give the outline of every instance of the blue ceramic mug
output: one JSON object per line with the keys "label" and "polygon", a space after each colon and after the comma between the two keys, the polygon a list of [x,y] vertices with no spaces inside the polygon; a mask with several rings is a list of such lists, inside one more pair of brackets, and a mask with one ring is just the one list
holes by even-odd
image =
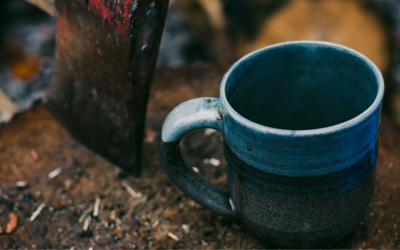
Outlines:
{"label": "blue ceramic mug", "polygon": [[[162,132],[161,158],[166,171],[174,183],[193,199],[216,213],[241,219],[255,235],[267,242],[286,247],[318,247],[336,242],[351,233],[364,217],[374,189],[375,166],[378,146],[378,132],[384,88],[384,83],[381,73],[372,61],[358,52],[346,47],[328,42],[300,41],[277,44],[263,48],[247,55],[234,64],[228,71],[222,81],[219,98],[200,98],[188,101],[175,108],[166,118]],[[198,128],[214,128],[224,135],[225,155],[227,164],[228,190],[223,190],[206,180],[183,163],[178,143],[186,133]]]}

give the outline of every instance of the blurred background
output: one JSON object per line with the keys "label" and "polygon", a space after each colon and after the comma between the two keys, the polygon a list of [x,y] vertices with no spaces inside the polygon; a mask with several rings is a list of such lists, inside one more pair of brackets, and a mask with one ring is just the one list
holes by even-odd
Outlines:
{"label": "blurred background", "polygon": [[[384,74],[386,85],[384,111],[400,124],[400,1],[396,0],[171,0],[165,27],[157,67],[183,67],[193,65],[211,64],[226,69],[242,56],[254,50],[275,43],[294,40],[318,40],[334,42],[356,49],[374,61]],[[24,0],[1,0],[0,5],[0,122],[5,123],[18,113],[27,110],[36,102],[40,102],[44,95],[44,91],[50,79],[55,47],[55,20],[52,6],[54,0],[27,0],[40,6],[40,9]]]}

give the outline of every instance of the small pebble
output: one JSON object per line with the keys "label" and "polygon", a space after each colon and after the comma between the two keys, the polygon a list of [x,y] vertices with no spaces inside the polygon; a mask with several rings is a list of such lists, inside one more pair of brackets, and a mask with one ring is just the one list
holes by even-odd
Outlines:
{"label": "small pebble", "polygon": [[72,183],[72,180],[71,179],[67,179],[65,182],[65,189],[67,192],[70,188]]}
{"label": "small pebble", "polygon": [[171,238],[178,242],[179,240],[179,238],[175,235],[170,232],[167,234],[170,238]]}
{"label": "small pebble", "polygon": [[183,224],[182,227],[183,231],[185,234],[189,234],[190,230],[190,226],[186,224]]}
{"label": "small pebble", "polygon": [[45,206],[45,205],[43,202],[36,210],[32,215],[29,220],[31,221],[29,222],[33,222],[36,218],[41,212],[42,210]]}
{"label": "small pebble", "polygon": [[51,179],[55,178],[57,176],[62,172],[62,168],[60,167],[56,169],[50,173],[49,172],[48,178]]}
{"label": "small pebble", "polygon": [[84,220],[83,231],[88,231],[90,225],[91,219],[91,217],[89,216]]}
{"label": "small pebble", "polygon": [[211,158],[209,162],[210,164],[216,167],[220,165],[220,161],[218,159],[212,158]]}
{"label": "small pebble", "polygon": [[101,201],[99,197],[97,197],[95,201],[93,215],[94,217],[98,217],[99,214],[100,204]]}
{"label": "small pebble", "polygon": [[9,222],[7,223],[5,232],[6,234],[10,234],[14,231],[17,226],[18,222],[18,218],[16,214],[12,212],[10,212],[9,215]]}
{"label": "small pebble", "polygon": [[160,221],[158,220],[156,220],[151,226],[152,230],[153,229],[159,225]]}
{"label": "small pebble", "polygon": [[203,163],[205,164],[209,164],[214,166],[216,167],[220,165],[220,161],[218,159],[212,158],[210,159],[204,159]]}
{"label": "small pebble", "polygon": [[148,143],[154,143],[155,141],[155,137],[156,139],[157,134],[154,130],[150,129],[146,129],[145,134],[145,142]]}
{"label": "small pebble", "polygon": [[115,210],[112,210],[110,215],[110,219],[113,220],[117,219],[116,218],[116,214]]}
{"label": "small pebble", "polygon": [[234,211],[235,209],[235,207],[232,200],[230,199],[229,198],[229,202],[232,210]]}
{"label": "small pebble", "polygon": [[24,188],[28,186],[28,183],[25,181],[19,181],[15,183],[16,187],[20,188]]}
{"label": "small pebble", "polygon": [[142,194],[139,192],[137,192],[130,187],[129,185],[124,182],[121,184],[134,199],[138,199],[142,198]]}
{"label": "small pebble", "polygon": [[31,149],[30,152],[30,154],[32,158],[34,161],[38,161],[39,160],[39,156],[36,150],[35,149]]}
{"label": "small pebble", "polygon": [[204,132],[205,135],[208,136],[218,131],[214,129],[206,129]]}

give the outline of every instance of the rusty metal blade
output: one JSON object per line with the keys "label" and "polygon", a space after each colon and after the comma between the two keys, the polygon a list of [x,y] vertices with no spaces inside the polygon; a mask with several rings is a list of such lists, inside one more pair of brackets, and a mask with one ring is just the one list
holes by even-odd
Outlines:
{"label": "rusty metal blade", "polygon": [[67,128],[74,137],[91,149],[122,168],[126,171],[135,175],[140,176],[140,159],[144,130],[146,108],[163,28],[169,0],[56,0],[57,44],[55,64],[50,85],[47,91],[46,105],[63,125]]}

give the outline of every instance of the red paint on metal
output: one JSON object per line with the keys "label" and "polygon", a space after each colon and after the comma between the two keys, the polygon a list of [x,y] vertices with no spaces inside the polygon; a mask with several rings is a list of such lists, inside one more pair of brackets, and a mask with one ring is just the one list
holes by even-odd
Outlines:
{"label": "red paint on metal", "polygon": [[133,0],[126,0],[125,3],[125,14],[124,12],[125,18],[129,18],[129,8],[130,10],[129,5],[132,4],[133,4]]}
{"label": "red paint on metal", "polygon": [[105,1],[103,0],[89,0],[88,6],[88,10],[96,11],[95,12],[96,15],[100,15],[105,19],[107,18],[110,12],[109,7],[109,3],[107,8],[106,4],[105,6]]}
{"label": "red paint on metal", "polygon": [[125,0],[124,7],[124,13],[122,16],[122,20],[118,23],[118,27],[117,34],[122,35],[124,36],[129,29],[130,23],[130,7],[133,3],[133,0]]}
{"label": "red paint on metal", "polygon": [[[105,20],[111,23],[111,28],[113,29],[115,23],[117,23],[117,31],[116,29],[117,34],[124,36],[128,32],[130,25],[130,11],[133,4],[135,0],[120,0],[120,4],[115,7],[116,14],[111,9],[111,5],[108,1],[106,4],[105,0],[89,0],[87,9],[90,11],[94,11],[95,14],[101,16]],[[123,13],[120,15],[117,14],[121,11],[122,6],[124,7]],[[116,18],[113,20],[114,16]]]}
{"label": "red paint on metal", "polygon": [[112,21],[113,13],[109,13],[107,17],[109,23],[110,22]]}

